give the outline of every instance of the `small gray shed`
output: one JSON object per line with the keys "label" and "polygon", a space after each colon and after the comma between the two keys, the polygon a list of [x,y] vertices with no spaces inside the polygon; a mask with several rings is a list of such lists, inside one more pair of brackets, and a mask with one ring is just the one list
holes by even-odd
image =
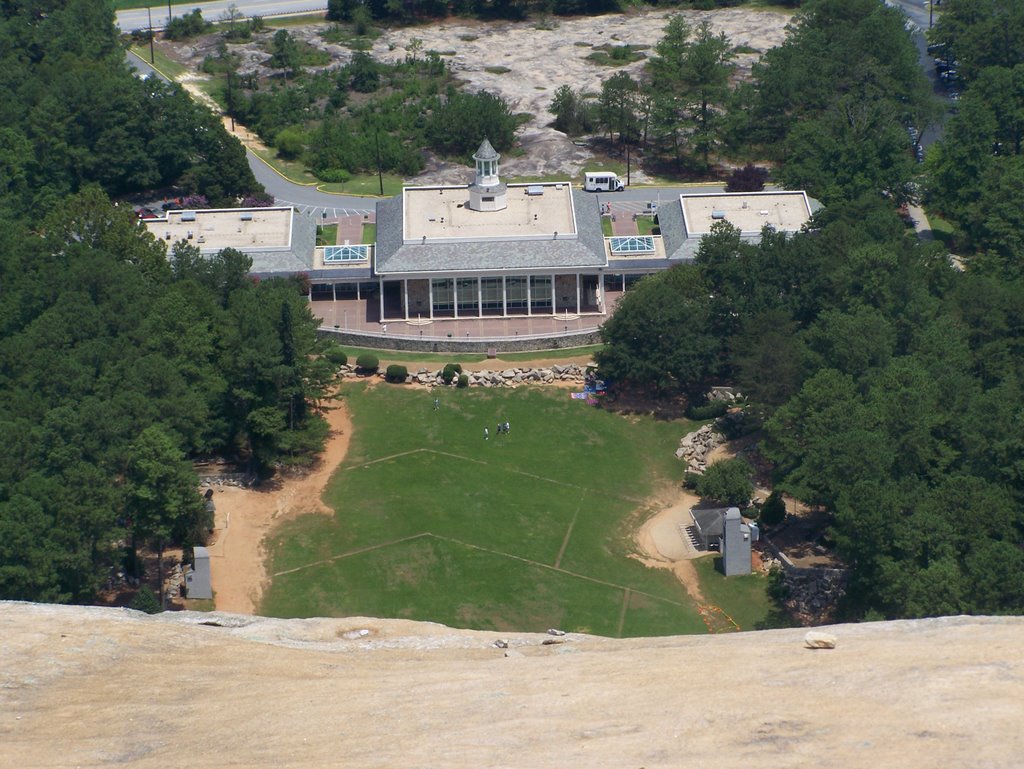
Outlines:
{"label": "small gray shed", "polygon": [[186,573],[186,593],[188,598],[199,599],[209,599],[213,597],[212,589],[210,563],[210,555],[206,547],[196,546],[194,550],[194,562],[192,568]]}

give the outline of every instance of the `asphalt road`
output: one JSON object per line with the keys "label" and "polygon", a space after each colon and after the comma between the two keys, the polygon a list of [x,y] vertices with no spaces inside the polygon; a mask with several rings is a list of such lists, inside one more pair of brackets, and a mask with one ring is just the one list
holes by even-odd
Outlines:
{"label": "asphalt road", "polygon": [[[907,15],[909,21],[914,25],[913,38],[919,54],[919,62],[931,84],[935,95],[946,102],[948,108],[952,108],[953,102],[949,99],[951,90],[942,84],[934,67],[934,57],[927,52],[927,42],[925,34],[929,28],[929,23],[937,20],[938,7],[933,9],[929,0],[885,0],[888,5],[899,8]],[[943,115],[939,124],[927,127],[920,138],[920,145],[926,148],[943,136],[944,124],[950,113],[948,109]],[[930,11],[935,11],[935,15],[930,18]]]}
{"label": "asphalt road", "polygon": [[[199,8],[205,20],[214,21],[227,14],[229,7],[233,6],[245,17],[258,16],[267,17],[300,14],[327,10],[327,0],[237,0],[215,0],[211,2],[202,2],[173,5],[154,3],[151,8],[153,29],[163,29],[168,20],[168,7],[172,17],[180,16]],[[118,11],[116,15],[116,22],[120,29],[125,32],[148,28],[149,18],[146,8]]]}

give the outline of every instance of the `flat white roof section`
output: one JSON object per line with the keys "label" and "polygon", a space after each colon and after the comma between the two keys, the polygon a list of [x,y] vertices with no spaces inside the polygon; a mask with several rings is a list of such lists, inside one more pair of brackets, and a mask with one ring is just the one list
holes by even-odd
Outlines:
{"label": "flat white roof section", "polygon": [[758,235],[766,223],[778,231],[797,232],[807,222],[812,213],[806,193],[802,191],[780,192],[685,194],[680,196],[687,238],[697,237],[710,233],[713,224],[718,221],[726,221],[739,229],[744,236]]}
{"label": "flat white roof section", "polygon": [[403,190],[403,243],[407,245],[484,241],[535,240],[565,240],[577,238],[577,227],[570,182],[558,183],[507,185],[507,207],[498,211],[474,211],[469,208],[469,186],[408,187]]}
{"label": "flat white roof section", "polygon": [[199,248],[202,253],[213,253],[225,248],[234,248],[244,252],[275,251],[291,249],[293,208],[289,207],[268,207],[244,209],[202,209],[182,211],[174,210],[167,212],[163,218],[145,220],[146,227],[157,239],[165,241],[169,246],[176,242],[183,240]]}

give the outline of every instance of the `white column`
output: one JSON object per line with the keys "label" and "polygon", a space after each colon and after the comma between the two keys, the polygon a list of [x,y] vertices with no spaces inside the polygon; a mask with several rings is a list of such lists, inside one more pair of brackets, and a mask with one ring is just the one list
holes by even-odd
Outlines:
{"label": "white column", "polygon": [[482,279],[477,277],[478,310],[478,317],[483,317],[482,298]]}
{"label": "white column", "polygon": [[433,287],[433,279],[428,277],[428,289],[429,311],[429,318],[432,320],[434,317],[434,310]]}
{"label": "white column", "polygon": [[332,282],[332,301],[337,301],[336,292],[336,282]]}
{"label": "white column", "polygon": [[453,300],[453,308],[454,318],[458,319],[459,315],[458,306],[459,299],[458,292],[458,278],[452,278]]}
{"label": "white column", "polygon": [[578,272],[576,275],[576,307],[575,314],[580,314],[581,309],[580,305],[581,295],[581,282],[580,275]]}
{"label": "white column", "polygon": [[404,300],[403,301],[404,309],[404,313],[406,321],[410,320],[409,319],[409,306],[408,283],[408,279],[403,279],[402,283],[403,287]]}
{"label": "white column", "polygon": [[527,286],[527,296],[528,312],[528,316],[532,316],[532,276],[528,275],[525,278]]}
{"label": "white column", "polygon": [[383,322],[385,318],[384,315],[383,281],[382,277],[378,278],[379,288],[379,312],[380,320]]}
{"label": "white column", "polygon": [[507,295],[506,276],[502,274],[502,313],[503,317],[507,317]]}

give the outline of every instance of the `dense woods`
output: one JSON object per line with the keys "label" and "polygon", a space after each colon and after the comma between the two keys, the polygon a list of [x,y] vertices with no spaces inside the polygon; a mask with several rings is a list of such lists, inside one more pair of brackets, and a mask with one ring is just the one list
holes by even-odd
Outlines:
{"label": "dense woods", "polygon": [[5,3],[0,10],[0,48],[4,73],[0,87],[0,411],[0,598],[87,603],[113,568],[134,568],[134,547],[148,544],[157,553],[167,545],[200,543],[210,525],[189,459],[220,453],[266,473],[281,461],[297,461],[322,444],[327,428],[315,409],[331,378],[331,367],[314,356],[316,326],[298,282],[249,280],[249,257],[229,249],[209,258],[181,243],[169,255],[138,221],[129,205],[114,205],[108,197],[173,182],[224,203],[257,188],[240,146],[223,131],[217,119],[191,102],[179,89],[129,74],[105,3]]}
{"label": "dense woods", "polygon": [[[734,228],[723,222],[703,242],[695,264],[644,279],[623,300],[603,330],[608,347],[598,355],[604,374],[619,381],[697,398],[711,381],[732,380],[752,400],[748,412],[763,429],[765,454],[775,462],[776,486],[832,513],[832,539],[853,575],[846,608],[850,616],[897,616],[1024,612],[1024,286],[1017,266],[1024,252],[1009,239],[998,245],[999,259],[978,257],[962,272],[953,268],[940,244],[919,242],[897,217],[892,204],[913,181],[903,164],[880,159],[902,120],[896,109],[927,118],[930,107],[923,96],[913,113],[919,88],[909,69],[916,67],[900,17],[876,2],[808,2],[785,45],[765,56],[752,102],[754,113],[776,118],[764,128],[786,152],[783,175],[816,190],[830,203],[802,233],[789,237],[766,230],[759,246],[743,242]],[[866,122],[842,136],[819,130],[813,137],[804,126],[856,114],[866,85],[839,68],[822,66],[825,41],[844,50],[848,40],[863,37],[862,48],[880,64],[865,67],[875,81]],[[964,92],[964,108],[936,152],[935,168],[948,153],[959,153],[957,131],[996,125],[964,120],[976,81]],[[986,181],[971,175],[978,165],[959,168],[968,195],[978,195]],[[864,178],[847,177],[834,162],[859,162]],[[989,141],[983,154],[996,164],[1004,161]]]}
{"label": "dense woods", "polygon": [[956,245],[982,252],[992,268],[1020,275],[1024,253],[1024,4],[1010,0],[947,0],[932,37],[942,58],[956,63],[957,75],[964,87],[958,113],[948,122],[946,138],[927,158],[926,202],[954,222],[961,242]]}
{"label": "dense woods", "polygon": [[260,190],[247,165],[242,147],[223,129],[218,118],[193,102],[182,89],[155,79],[141,80],[132,75],[125,62],[123,49],[113,27],[113,12],[107,4],[91,0],[10,2],[0,7],[0,190],[6,208],[37,214],[58,204],[63,197],[95,182],[113,196],[176,183],[186,192],[205,195],[212,203],[223,203]]}

